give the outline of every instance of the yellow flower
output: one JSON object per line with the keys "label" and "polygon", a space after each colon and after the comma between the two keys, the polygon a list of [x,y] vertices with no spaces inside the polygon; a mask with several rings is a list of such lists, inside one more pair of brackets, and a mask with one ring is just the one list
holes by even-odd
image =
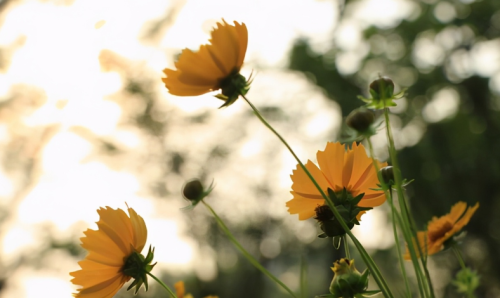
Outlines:
{"label": "yellow flower", "polygon": [[196,96],[220,89],[222,89],[222,93],[216,97],[225,100],[224,106],[230,105],[237,99],[240,94],[246,94],[249,88],[246,79],[238,73],[241,68],[244,60],[247,47],[248,37],[247,29],[245,24],[234,22],[234,26],[230,25],[224,21],[221,23],[217,23],[217,27],[211,32],[210,44],[205,45],[201,45],[198,52],[194,52],[188,49],[183,50],[178,60],[175,64],[176,70],[168,69],[164,69],[163,71],[167,77],[161,79],[171,94],[179,96]]}
{"label": "yellow flower", "polygon": [[[427,255],[432,255],[444,249],[445,242],[459,232],[462,228],[468,224],[472,216],[479,207],[479,203],[477,203],[472,207],[468,207],[465,202],[461,201],[452,206],[450,213],[440,217],[433,217],[431,221],[428,224],[427,231],[421,231],[417,232],[418,241],[420,245],[422,252]],[[408,248],[404,257],[406,259],[410,259],[410,256]],[[419,253],[418,248],[416,250],[417,256]]]}
{"label": "yellow flower", "polygon": [[[176,290],[176,296],[179,298],[192,298],[194,297],[190,294],[185,294],[185,290],[184,283],[183,281],[178,281],[178,282],[174,284],[174,286]],[[216,296],[207,296],[204,298],[219,298]]]}
{"label": "yellow flower", "polygon": [[[81,269],[69,274],[74,277],[72,283],[83,286],[72,296],[82,298],[101,298],[114,296],[123,285],[132,277],[136,279],[129,289],[136,284],[138,290],[144,281],[147,289],[147,280],[141,280],[142,275],[137,276],[135,267],[132,271],[129,265],[137,265],[137,263],[132,264],[144,247],[147,239],[147,229],[144,220],[132,208],[128,208],[129,217],[123,210],[107,207],[96,210],[101,217],[97,223],[98,230],[89,229],[84,232],[85,236],[81,238],[81,246],[87,250],[88,254],[85,259],[79,262]],[[152,254],[150,250],[146,259],[141,254],[143,268],[150,271],[154,265],[149,265],[152,259]]]}
{"label": "yellow flower", "polygon": [[[352,148],[346,150],[344,146],[339,143],[328,142],[324,151],[317,151],[317,157],[319,168],[309,160],[305,166],[325,193],[328,194],[328,188],[337,193],[341,192],[344,188],[354,197],[364,193],[364,195],[357,205],[361,207],[373,207],[378,206],[384,203],[386,199],[385,194],[380,190],[372,190],[377,187],[378,179],[376,171],[371,158],[367,157],[364,146],[353,143]],[[286,203],[290,214],[299,214],[299,220],[304,220],[315,216],[315,211],[317,207],[325,204],[325,200],[301,167],[297,165],[297,169],[293,171],[291,178],[293,182],[291,194],[295,197]],[[378,168],[386,166],[388,164],[378,162]],[[361,211],[357,216],[358,221],[363,212]]]}

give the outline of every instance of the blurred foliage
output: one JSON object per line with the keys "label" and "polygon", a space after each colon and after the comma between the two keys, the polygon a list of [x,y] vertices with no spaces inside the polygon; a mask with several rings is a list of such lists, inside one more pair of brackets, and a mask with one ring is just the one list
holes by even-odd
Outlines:
{"label": "blurred foliage", "polygon": [[[415,181],[408,189],[412,211],[420,229],[433,217],[443,215],[455,202],[461,200],[472,204],[478,200],[481,206],[468,227],[467,248],[465,252],[467,262],[484,277],[477,292],[479,297],[498,297],[500,276],[500,256],[497,252],[500,245],[499,221],[500,137],[499,91],[492,89],[492,76],[500,73],[485,76],[473,71],[460,69],[464,59],[470,59],[473,51],[482,43],[500,40],[500,2],[495,0],[477,1],[413,1],[414,11],[418,14],[391,28],[379,28],[375,25],[363,29],[363,42],[370,46],[370,50],[361,60],[358,70],[351,74],[343,75],[331,60],[332,53],[337,54],[342,51],[335,42],[327,53],[315,53],[306,40],[297,41],[291,53],[289,68],[303,72],[314,78],[313,82],[325,89],[330,98],[340,104],[344,116],[363,104],[355,96],[365,92],[370,81],[377,78],[378,74],[390,76],[399,87],[408,87],[407,98],[409,103],[407,109],[396,115],[401,119],[403,127],[415,119],[423,120],[422,108],[429,103],[434,93],[445,87],[450,87],[458,91],[460,99],[458,111],[454,116],[435,123],[426,123],[425,132],[422,138],[416,145],[404,148],[398,153],[404,176]],[[417,45],[425,36],[431,36],[430,43],[443,49],[443,57],[434,65],[426,65],[418,60],[418,54],[432,56],[432,51]],[[450,285],[446,290],[445,297],[460,297]],[[439,13],[450,13],[455,16],[443,21]],[[345,12],[353,4],[359,1],[348,1]],[[439,254],[434,259],[438,262],[445,262]],[[347,13],[342,16],[341,22],[351,17]],[[453,41],[446,40],[452,31]],[[458,264],[452,264],[455,273],[458,269]],[[418,50],[428,52],[414,53]],[[499,50],[497,43],[494,50]]]}

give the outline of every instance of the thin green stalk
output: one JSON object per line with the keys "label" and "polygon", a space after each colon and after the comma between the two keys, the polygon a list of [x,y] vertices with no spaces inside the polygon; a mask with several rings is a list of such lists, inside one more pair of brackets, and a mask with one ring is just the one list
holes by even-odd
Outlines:
{"label": "thin green stalk", "polygon": [[305,256],[302,256],[301,261],[300,280],[300,286],[301,298],[307,298],[307,294],[308,290],[307,285],[307,276],[308,264],[307,264]]}
{"label": "thin green stalk", "polygon": [[209,210],[212,214],[216,220],[219,226],[230,240],[249,262],[272,280],[278,284],[292,296],[292,297],[297,298],[297,297],[285,284],[266,269],[249,253],[248,253],[232,234],[227,227],[223,221],[213,209],[210,205],[203,200],[201,201]]}
{"label": "thin green stalk", "polygon": [[463,258],[461,253],[456,244],[453,244],[452,247],[452,249],[456,257],[459,262],[461,267],[465,270],[466,268],[466,266]]}
{"label": "thin green stalk", "polygon": [[[467,268],[465,264],[464,259],[456,243],[453,243],[451,246],[454,253],[462,269],[463,270],[467,270]],[[470,298],[474,298],[476,297],[473,292],[473,291],[468,290],[467,293],[467,297]]]}
{"label": "thin green stalk", "polygon": [[[389,112],[389,108],[384,108],[384,114],[386,125],[386,131],[389,144],[389,151],[394,172],[395,184],[402,216],[402,221],[401,225],[406,242],[407,242],[411,258],[419,283],[419,289],[424,290],[426,295],[421,297],[428,297],[435,298],[431,278],[426,265],[418,238],[416,235],[416,230],[413,224],[405,198],[402,186],[402,179],[396,151],[391,126],[390,128]],[[418,257],[415,251],[414,243],[413,239],[415,239],[416,245],[419,250],[421,256],[420,260],[425,273],[425,280],[423,277],[424,273],[418,264]]]}
{"label": "thin green stalk", "polygon": [[394,298],[388,286],[379,269],[371,257],[367,252],[348,227],[340,214],[329,197],[324,192],[311,174],[288,144],[281,136],[261,115],[255,106],[243,95],[241,95],[253,110],[255,114],[263,124],[275,134],[290,152],[320,193],[325,200],[344,230],[349,236],[358,250],[365,263],[366,264],[380,289],[386,298]]}
{"label": "thin green stalk", "polygon": [[346,258],[350,260],[351,258],[349,249],[349,245],[348,244],[346,235],[343,235],[342,238],[343,244],[344,242],[344,247]]}
{"label": "thin green stalk", "polygon": [[404,261],[402,253],[400,246],[399,238],[397,230],[397,223],[401,224],[401,220],[400,216],[395,207],[392,196],[392,190],[389,185],[388,187],[384,180],[381,176],[380,170],[375,158],[372,142],[371,142],[370,138],[366,138],[368,144],[370,155],[380,182],[384,191],[390,207],[392,216],[391,215],[394,236],[398,255],[398,259],[401,271],[405,285],[406,295],[408,297],[412,297],[409,282],[404,265]]}
{"label": "thin green stalk", "polygon": [[149,272],[146,272],[146,273],[161,285],[173,298],[177,298],[176,294],[164,283],[155,276]]}

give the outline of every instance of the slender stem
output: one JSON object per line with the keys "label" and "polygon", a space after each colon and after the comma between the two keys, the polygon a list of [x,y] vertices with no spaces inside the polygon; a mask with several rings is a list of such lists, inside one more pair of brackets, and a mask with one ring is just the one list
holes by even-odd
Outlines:
{"label": "slender stem", "polygon": [[[401,225],[406,242],[407,242],[411,258],[419,283],[419,290],[424,290],[427,295],[422,295],[422,297],[428,296],[434,298],[434,293],[433,286],[421,248],[411,216],[404,196],[404,192],[402,186],[402,178],[397,157],[397,153],[395,148],[392,130],[390,125],[389,112],[389,108],[384,108],[384,114],[386,125],[386,131],[389,144],[389,151],[394,172],[395,184],[399,204],[401,209],[402,221]],[[414,242],[416,242],[416,246],[420,253],[420,260],[425,273],[425,278],[424,280],[422,270],[418,264],[418,257],[415,251]]]}
{"label": "slender stem", "polygon": [[346,258],[350,260],[351,258],[349,249],[349,245],[348,244],[346,235],[342,235],[342,240],[344,244],[344,247]]}
{"label": "slender stem", "polygon": [[246,251],[243,247],[232,234],[227,227],[223,221],[214,210],[210,205],[203,200],[200,200],[209,210],[212,214],[216,220],[219,226],[223,231],[229,239],[235,246],[252,265],[258,269],[272,280],[278,284],[292,296],[292,297],[297,298],[297,296],[280,280],[272,274],[259,263],[251,254]]}
{"label": "slender stem", "polygon": [[392,191],[391,187],[386,184],[382,176],[377,162],[376,162],[372,143],[370,138],[366,138],[368,144],[370,155],[371,157],[380,182],[384,191],[390,207],[392,216],[391,215],[394,236],[398,255],[398,259],[401,271],[405,285],[406,295],[408,297],[412,297],[409,282],[404,265],[404,262],[399,239],[397,228],[397,224],[401,225],[401,219],[399,214],[394,204],[392,195]]}
{"label": "slender stem", "polygon": [[292,149],[279,133],[263,118],[255,106],[243,95],[241,95],[253,110],[255,114],[265,126],[273,132],[280,140],[294,157],[300,166],[315,186],[325,200],[344,230],[349,236],[358,250],[365,263],[370,270],[377,284],[385,297],[392,298],[393,296],[388,286],[379,269],[371,257],[350,230],[330,198],[326,195],[312,175],[300,160]]}
{"label": "slender stem", "polygon": [[462,269],[466,269],[466,266],[462,255],[455,242],[453,245],[452,243],[452,249],[456,257],[459,262]]}
{"label": "slender stem", "polygon": [[169,291],[169,293],[172,297],[177,298],[176,294],[164,283],[155,276],[149,272],[145,272],[150,276],[156,281],[164,288],[165,288],[168,293]]}
{"label": "slender stem", "polygon": [[308,264],[307,264],[305,256],[303,255],[301,259],[301,263],[300,280],[300,286],[301,298],[307,298],[307,291],[308,293],[307,284],[307,278]]}

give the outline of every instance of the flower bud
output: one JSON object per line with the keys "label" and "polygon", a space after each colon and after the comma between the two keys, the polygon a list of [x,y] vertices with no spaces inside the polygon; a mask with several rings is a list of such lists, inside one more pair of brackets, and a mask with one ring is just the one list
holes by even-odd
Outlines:
{"label": "flower bud", "polygon": [[185,207],[182,209],[188,209],[193,208],[202,200],[207,196],[208,196],[213,189],[214,186],[213,183],[206,189],[204,187],[202,183],[197,179],[193,179],[184,185],[183,188],[182,192],[184,197],[191,202],[191,205]]}
{"label": "flower bud", "polygon": [[472,297],[474,292],[480,283],[480,277],[477,272],[473,271],[469,268],[464,268],[456,274],[455,280],[452,281],[452,283],[456,288],[459,293],[467,294],[467,296]]}
{"label": "flower bud", "polygon": [[198,201],[201,196],[202,196],[204,191],[202,183],[197,179],[190,181],[184,185],[183,190],[183,196],[190,201]]}
{"label": "flower bud", "polygon": [[393,167],[391,166],[386,166],[388,167],[381,168],[379,171],[385,184],[389,186],[394,184],[395,182]]}
{"label": "flower bud", "polygon": [[386,77],[382,77],[374,81],[369,85],[370,93],[372,96],[374,100],[387,100],[392,98],[394,93],[394,84],[392,80],[390,78]]}
{"label": "flower bud", "polygon": [[358,109],[353,111],[347,116],[346,120],[346,124],[350,127],[357,131],[362,133],[368,131],[373,123],[374,123],[375,119],[374,113],[372,111],[365,109]]}
{"label": "flower bud", "polygon": [[334,276],[330,286],[330,292],[334,298],[340,298],[355,297],[355,295],[361,294],[365,293],[368,286],[368,273],[367,269],[362,275],[355,267],[354,264],[354,260],[350,260],[346,258],[343,258],[334,262],[334,267],[330,268],[334,271]]}

